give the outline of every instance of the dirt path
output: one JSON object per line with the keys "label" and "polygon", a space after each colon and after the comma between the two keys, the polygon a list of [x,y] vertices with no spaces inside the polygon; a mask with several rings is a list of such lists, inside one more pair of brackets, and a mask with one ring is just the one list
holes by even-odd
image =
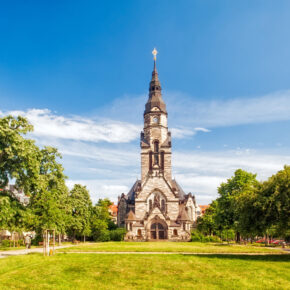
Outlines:
{"label": "dirt path", "polygon": [[[9,256],[24,255],[31,253],[43,253],[43,248],[34,248],[32,249],[20,249],[16,250],[0,251],[0,258],[4,258]],[[71,247],[74,245],[65,245],[63,246],[57,246],[56,245],[55,250],[65,248]]]}
{"label": "dirt path", "polygon": [[209,253],[181,252],[98,252],[94,251],[90,252],[64,252],[58,251],[58,253],[69,254],[108,254],[117,255],[121,254],[121,255],[125,254],[144,255],[246,255],[253,256],[257,255],[261,256],[268,255],[289,255],[290,253],[286,252],[275,253],[273,252],[268,253],[264,252],[250,253]]}

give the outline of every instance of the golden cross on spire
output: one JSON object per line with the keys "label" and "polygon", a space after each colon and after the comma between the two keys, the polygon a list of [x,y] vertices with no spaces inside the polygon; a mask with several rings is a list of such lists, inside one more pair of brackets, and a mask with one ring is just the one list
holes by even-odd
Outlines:
{"label": "golden cross on spire", "polygon": [[156,57],[158,53],[158,52],[155,47],[152,52],[152,53],[154,57],[155,62],[156,61]]}

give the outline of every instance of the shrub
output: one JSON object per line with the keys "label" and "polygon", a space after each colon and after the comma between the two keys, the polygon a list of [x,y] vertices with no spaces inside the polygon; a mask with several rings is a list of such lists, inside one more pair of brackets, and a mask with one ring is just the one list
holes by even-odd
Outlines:
{"label": "shrub", "polygon": [[114,230],[111,230],[110,233],[110,240],[115,241],[123,241],[124,239],[124,237],[126,233],[126,229],[122,228],[118,228]]}
{"label": "shrub", "polygon": [[201,233],[197,231],[192,231],[191,234],[191,242],[220,242],[222,241],[218,238],[220,237],[214,236],[205,236]]}
{"label": "shrub", "polygon": [[96,231],[93,234],[93,239],[96,241],[105,242],[110,240],[110,234],[109,230],[105,229],[100,229]]}
{"label": "shrub", "polygon": [[37,234],[35,238],[33,240],[32,238],[31,244],[35,246],[38,246],[40,241],[41,243],[43,240],[43,238],[41,234]]}
{"label": "shrub", "polygon": [[9,240],[2,240],[1,245],[1,246],[5,247],[9,247],[11,243],[11,241]]}

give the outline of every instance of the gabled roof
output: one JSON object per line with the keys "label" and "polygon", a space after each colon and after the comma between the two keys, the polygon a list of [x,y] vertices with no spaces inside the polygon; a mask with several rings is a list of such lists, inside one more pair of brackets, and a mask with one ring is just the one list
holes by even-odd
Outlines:
{"label": "gabled roof", "polygon": [[186,221],[190,220],[184,206],[182,206],[178,217],[177,220]]}
{"label": "gabled roof", "polygon": [[136,219],[136,217],[133,211],[131,209],[127,216],[126,220],[129,221],[135,221]]}
{"label": "gabled roof", "polygon": [[139,180],[137,180],[134,184],[130,190],[127,195],[128,199],[128,200],[133,201],[135,200],[135,195],[137,188],[141,185],[141,181]]}
{"label": "gabled roof", "polygon": [[181,187],[180,186],[174,178],[172,181],[172,186],[176,188],[178,192],[179,198],[181,200],[183,200],[185,195],[185,193]]}

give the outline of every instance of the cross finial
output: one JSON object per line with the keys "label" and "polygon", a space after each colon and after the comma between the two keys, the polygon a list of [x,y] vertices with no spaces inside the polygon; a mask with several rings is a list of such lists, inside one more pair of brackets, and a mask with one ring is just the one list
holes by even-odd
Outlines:
{"label": "cross finial", "polygon": [[155,62],[156,61],[156,57],[158,53],[158,52],[155,47],[152,52],[152,53],[154,57]]}

